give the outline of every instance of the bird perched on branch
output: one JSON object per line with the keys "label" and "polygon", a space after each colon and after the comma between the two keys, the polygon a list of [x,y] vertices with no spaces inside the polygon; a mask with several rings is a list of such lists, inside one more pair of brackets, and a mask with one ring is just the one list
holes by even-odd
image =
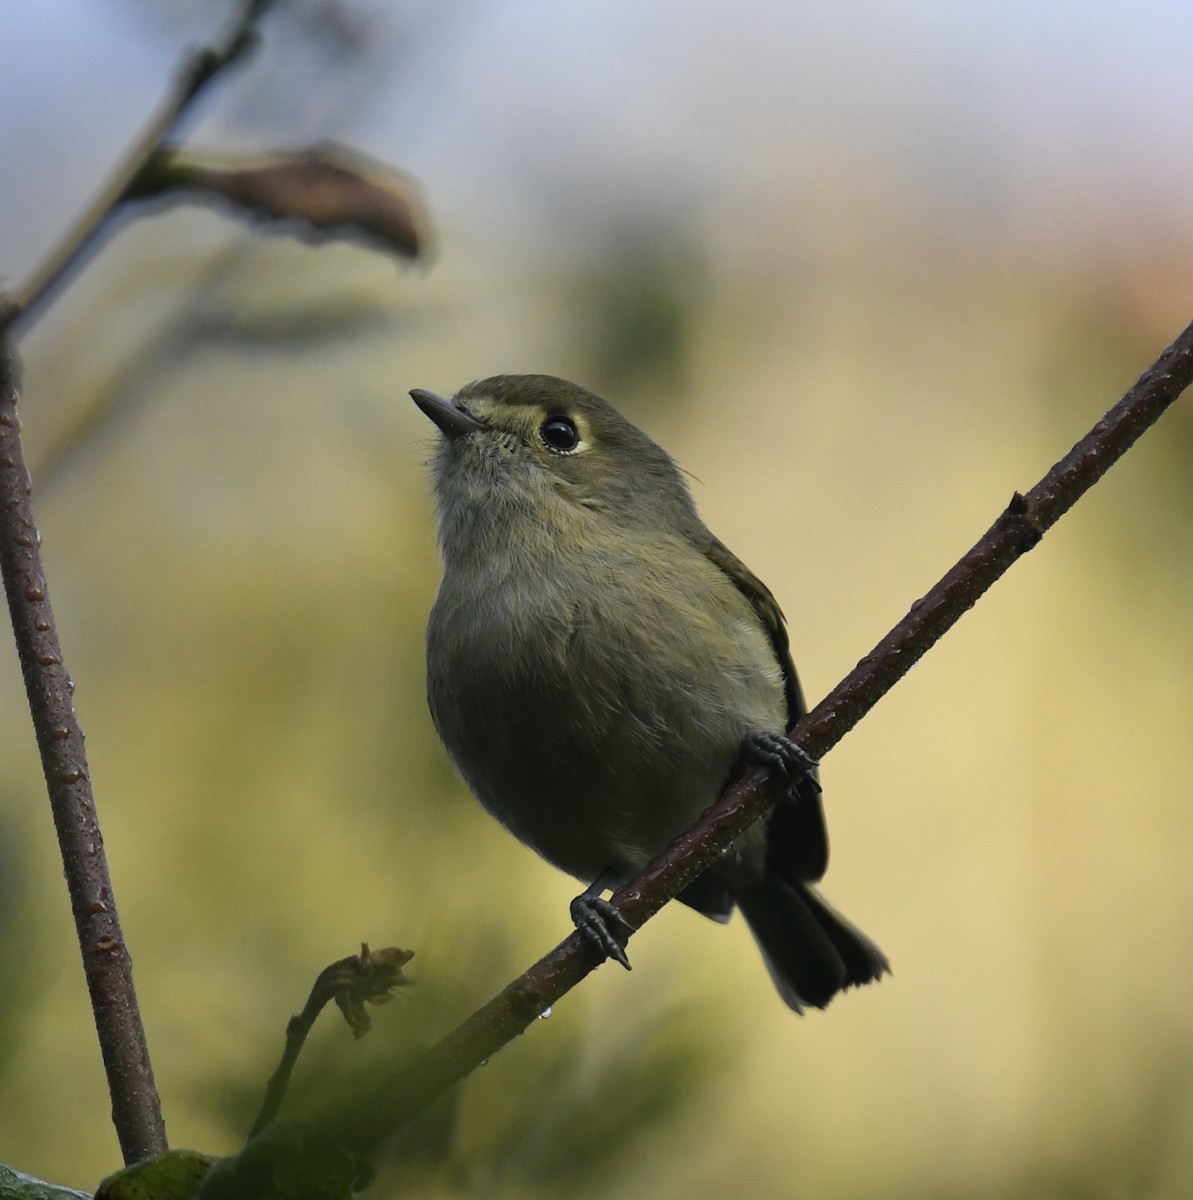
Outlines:
{"label": "bird perched on branch", "polygon": [[882,951],[822,899],[812,885],[823,876],[829,851],[815,765],[784,733],[806,711],[782,614],[770,590],[702,524],[683,478],[669,455],[603,400],[577,385],[547,375],[509,375],[473,382],[448,400],[418,388],[410,395],[441,432],[434,470],[444,575],[427,629],[427,693],[436,728],[455,766],[484,806],[526,845],[590,886],[571,904],[574,923],[601,952],[625,964],[623,921],[602,893],[632,877],[691,824],[746,767],[759,761],[789,780],[788,797],[748,830],[678,897],[718,922],[740,906],[782,999],[792,1008],[823,1007],[839,990],[877,980],[889,967]]}

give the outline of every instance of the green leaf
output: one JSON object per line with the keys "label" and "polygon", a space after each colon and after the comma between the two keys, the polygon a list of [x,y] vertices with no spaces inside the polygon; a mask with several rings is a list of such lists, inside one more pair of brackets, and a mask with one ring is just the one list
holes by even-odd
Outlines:
{"label": "green leaf", "polygon": [[50,1184],[0,1163],[0,1200],[91,1200],[90,1194],[57,1185]]}
{"label": "green leaf", "polygon": [[96,1200],[191,1200],[198,1196],[206,1176],[218,1159],[212,1156],[189,1150],[175,1150],[134,1164],[109,1176],[102,1181],[96,1194]]}

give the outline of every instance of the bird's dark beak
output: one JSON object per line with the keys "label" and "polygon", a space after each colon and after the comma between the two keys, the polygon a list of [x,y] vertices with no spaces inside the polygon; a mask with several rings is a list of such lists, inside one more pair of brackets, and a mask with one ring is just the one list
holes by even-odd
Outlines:
{"label": "bird's dark beak", "polygon": [[453,439],[467,434],[483,430],[486,426],[449,400],[427,390],[415,388],[411,390],[410,395],[419,408],[433,421],[446,436]]}

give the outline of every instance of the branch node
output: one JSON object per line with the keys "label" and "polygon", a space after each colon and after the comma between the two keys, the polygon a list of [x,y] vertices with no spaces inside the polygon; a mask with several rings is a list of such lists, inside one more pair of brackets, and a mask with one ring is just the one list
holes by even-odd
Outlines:
{"label": "branch node", "polygon": [[1036,546],[1044,536],[1045,529],[1032,510],[1025,496],[1020,491],[1015,491],[1005,511],[1005,515],[1019,525],[1020,531],[1017,547],[1019,553],[1026,553]]}

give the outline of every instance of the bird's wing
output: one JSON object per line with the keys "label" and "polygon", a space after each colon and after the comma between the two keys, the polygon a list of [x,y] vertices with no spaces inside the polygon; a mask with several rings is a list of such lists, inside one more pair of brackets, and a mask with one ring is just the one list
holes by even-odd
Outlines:
{"label": "bird's wing", "polygon": [[807,712],[798,677],[791,656],[785,618],[772,592],[718,539],[709,534],[709,544],[703,548],[706,557],[725,573],[734,585],[748,601],[765,628],[783,672],[788,728]]}
{"label": "bird's wing", "polygon": [[[793,882],[814,882],[823,876],[828,860],[828,838],[819,789],[810,783],[800,789],[799,802],[778,805],[769,820],[768,855],[772,869],[781,877]],[[788,726],[794,725],[807,711],[802,689],[791,656],[785,618],[772,592],[718,539],[708,532],[708,543],[700,547],[708,559],[720,568],[748,601],[764,627],[783,672]]]}

